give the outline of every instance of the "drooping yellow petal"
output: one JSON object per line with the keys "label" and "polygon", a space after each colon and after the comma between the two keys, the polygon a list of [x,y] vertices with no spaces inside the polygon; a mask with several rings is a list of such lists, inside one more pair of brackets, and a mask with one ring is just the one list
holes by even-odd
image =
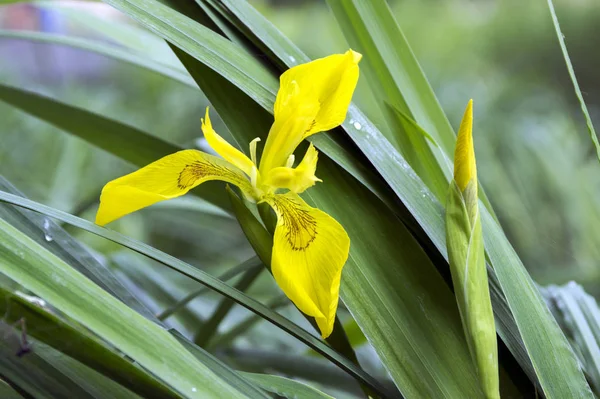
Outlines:
{"label": "drooping yellow petal", "polygon": [[318,157],[318,152],[311,143],[301,163],[296,168],[286,167],[278,167],[270,170],[267,175],[265,182],[266,185],[278,188],[286,188],[296,193],[300,193],[313,186],[317,182],[322,181],[315,176]]}
{"label": "drooping yellow petal", "polygon": [[251,175],[254,165],[251,159],[247,157],[244,153],[237,149],[216,133],[212,126],[209,115],[209,107],[207,107],[204,120],[202,118],[202,129],[204,136],[211,148],[226,160],[236,166],[249,176]]}
{"label": "drooping yellow petal", "polygon": [[184,150],[164,157],[134,172],[107,183],[103,188],[100,199],[100,205],[96,217],[96,224],[104,225],[121,217],[161,201],[178,197],[185,194],[191,189],[206,181],[213,180],[222,180],[238,186],[247,195],[251,195],[252,189],[248,180],[242,171],[228,162],[214,156],[195,150]]}
{"label": "drooping yellow petal", "polygon": [[315,318],[323,337],[327,337],[332,333],[338,301],[341,273],[349,253],[350,239],[341,225],[334,219],[324,212],[309,206],[295,193],[289,192],[287,194],[275,195],[264,199],[273,207],[278,219],[274,235],[274,243],[272,255],[272,270],[275,280],[284,292],[302,312]]}
{"label": "drooping yellow petal", "polygon": [[[269,169],[284,165],[286,159],[303,139],[312,134],[331,129],[339,125],[344,121],[359,75],[358,63],[363,56],[349,49],[345,54],[333,55],[291,68],[280,76],[280,88],[276,99],[274,112],[275,116],[275,122],[269,134],[261,161],[260,168],[263,173]],[[302,121],[290,124],[289,120],[298,120]]]}
{"label": "drooping yellow petal", "polygon": [[464,191],[471,180],[473,179],[475,187],[477,186],[476,165],[472,133],[473,113],[473,101],[470,100],[465,111],[459,130],[457,138],[454,160],[454,179],[462,192]]}

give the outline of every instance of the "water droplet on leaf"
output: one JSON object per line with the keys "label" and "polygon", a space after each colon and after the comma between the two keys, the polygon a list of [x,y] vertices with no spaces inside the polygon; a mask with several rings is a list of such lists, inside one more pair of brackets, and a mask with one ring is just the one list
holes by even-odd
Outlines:
{"label": "water droplet on leaf", "polygon": [[53,241],[53,237],[49,234],[49,230],[51,226],[50,223],[51,222],[47,219],[44,219],[43,227],[44,231],[44,237],[47,242],[49,242]]}

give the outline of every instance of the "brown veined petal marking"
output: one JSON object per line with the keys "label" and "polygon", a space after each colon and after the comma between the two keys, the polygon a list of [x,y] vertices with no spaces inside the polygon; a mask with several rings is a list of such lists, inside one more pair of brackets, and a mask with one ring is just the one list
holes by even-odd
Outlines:
{"label": "brown veined petal marking", "polygon": [[213,180],[222,180],[238,186],[246,193],[252,193],[251,185],[245,174],[235,166],[226,161],[211,155],[195,150],[184,150],[164,157],[132,173],[111,181],[104,186],[100,199],[100,206],[96,218],[96,224],[104,225],[121,217],[161,201],[178,197],[185,194],[191,189],[206,181]]}
{"label": "brown veined petal marking", "polygon": [[350,240],[342,226],[334,219],[321,210],[310,207],[294,192],[283,194],[270,196],[264,200],[269,203],[277,214],[278,220],[275,232],[272,259],[272,269],[273,275],[279,286],[301,311],[315,318],[324,339],[332,333],[338,301],[341,273],[348,256]]}

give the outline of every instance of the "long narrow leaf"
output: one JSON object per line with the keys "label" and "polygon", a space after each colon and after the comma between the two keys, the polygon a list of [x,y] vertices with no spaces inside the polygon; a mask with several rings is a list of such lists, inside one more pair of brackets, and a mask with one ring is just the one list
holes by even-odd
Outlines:
{"label": "long narrow leaf", "polygon": [[439,199],[444,197],[451,171],[445,161],[446,153],[397,117],[396,110],[414,120],[433,136],[434,140],[447,150],[449,145],[454,142],[454,133],[432,90],[386,2],[382,0],[376,0],[365,2],[350,0],[334,0],[328,2],[351,47],[364,54],[363,74],[367,80],[386,122],[387,128],[381,131],[389,141],[394,144]]}
{"label": "long narrow leaf", "polygon": [[155,379],[150,375],[133,364],[121,355],[105,345],[86,331],[75,327],[56,316],[47,309],[27,299],[24,295],[12,294],[0,286],[0,313],[5,314],[4,323],[16,325],[19,320],[24,320],[28,338],[33,337],[46,344],[90,367],[145,397],[154,398],[178,398],[177,393]]}
{"label": "long narrow leaf", "polygon": [[[139,399],[140,397],[113,381],[96,372],[92,369],[33,338],[29,338],[29,342],[33,350],[25,355],[18,358],[15,352],[16,347],[5,345],[0,345],[0,377],[9,383],[20,395],[13,398],[38,399],[71,398],[94,399],[103,395],[116,399]],[[13,342],[12,337],[16,334],[21,334],[19,330],[8,330],[0,328],[5,341]],[[4,396],[0,388],[0,396],[4,399],[12,399],[14,396]]]}
{"label": "long narrow leaf", "polygon": [[59,310],[86,327],[133,359],[139,364],[174,389],[181,395],[193,398],[219,398],[223,395],[233,398],[246,398],[247,396],[226,383],[220,376],[198,361],[161,327],[144,318],[108,294],[49,252],[4,221],[0,219],[0,271],[46,300]]}
{"label": "long narrow leaf", "polygon": [[572,82],[575,93],[580,104],[581,109],[586,121],[588,131],[593,144],[596,150],[597,156],[600,162],[600,145],[594,127],[581,91],[566,47],[564,36],[561,30],[552,0],[548,0],[548,5],[561,50],[565,61],[568,72]]}
{"label": "long narrow leaf", "polygon": [[[124,287],[112,271],[104,265],[76,240],[52,220],[38,213],[5,204],[0,204],[0,217],[30,237],[101,287],[142,315],[150,320],[157,321],[152,313],[130,292]],[[20,196],[24,196],[4,178],[0,175],[0,190]]]}
{"label": "long narrow leaf", "polygon": [[376,388],[379,384],[372,378],[343,357],[333,351],[323,342],[272,310],[208,274],[156,249],[118,233],[98,226],[92,223],[65,213],[26,199],[0,191],[0,201],[23,207],[62,221],[122,245],[169,267],[195,280],[232,299],[242,306],[260,315],[265,319],[297,338],[311,348],[324,356],[359,380]]}
{"label": "long narrow leaf", "polygon": [[155,0],[106,0],[104,1],[137,20],[170,42],[194,57],[203,60],[209,68],[217,71],[239,87],[244,87],[248,95],[263,107],[273,108],[273,98],[267,94],[276,92],[277,80],[264,67],[259,60],[241,55],[238,46],[202,25]]}
{"label": "long narrow leaf", "polygon": [[308,385],[282,377],[273,375],[250,373],[241,373],[243,377],[253,382],[264,389],[283,397],[290,399],[332,399],[334,398]]}
{"label": "long narrow leaf", "polygon": [[176,68],[171,65],[162,63],[144,56],[139,55],[112,45],[108,45],[100,42],[88,39],[45,33],[47,32],[12,31],[0,30],[0,38],[7,39],[15,39],[33,42],[65,46],[91,52],[149,70],[184,84],[193,88],[197,88],[193,80],[185,70]]}
{"label": "long narrow leaf", "polygon": [[[181,148],[151,135],[136,128],[77,107],[60,102],[54,99],[11,86],[0,84],[0,100],[22,110],[55,126],[73,135],[81,138],[137,166],[144,166],[164,156],[181,150]],[[229,203],[223,190],[211,190],[217,186],[209,184],[192,191],[206,200],[220,207],[227,209]]]}

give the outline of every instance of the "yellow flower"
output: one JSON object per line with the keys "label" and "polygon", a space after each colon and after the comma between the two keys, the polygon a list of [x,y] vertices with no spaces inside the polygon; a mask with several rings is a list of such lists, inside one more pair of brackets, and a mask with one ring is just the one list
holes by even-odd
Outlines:
{"label": "yellow flower", "polygon": [[213,130],[207,108],[205,117],[202,121],[202,130],[208,143],[222,158],[194,150],[184,150],[165,157],[135,172],[112,181],[103,188],[95,223],[104,225],[123,216],[163,200],[179,197],[205,181],[221,180],[238,186],[248,200],[259,203],[266,202],[274,209],[278,219],[275,231],[271,266],[274,278],[284,292],[302,312],[315,318],[324,339],[332,333],[338,301],[341,272],[349,254],[350,239],[341,225],[329,215],[306,204],[298,194],[320,181],[315,175],[318,153],[311,144],[301,162],[294,168],[294,150],[307,136],[339,126],[345,118],[359,75],[358,63],[363,56],[349,49],[345,54],[333,55],[291,68],[282,75],[274,109],[275,120],[270,130],[260,162],[256,158],[256,147],[260,139],[254,139],[250,144],[250,157],[233,147]]}

